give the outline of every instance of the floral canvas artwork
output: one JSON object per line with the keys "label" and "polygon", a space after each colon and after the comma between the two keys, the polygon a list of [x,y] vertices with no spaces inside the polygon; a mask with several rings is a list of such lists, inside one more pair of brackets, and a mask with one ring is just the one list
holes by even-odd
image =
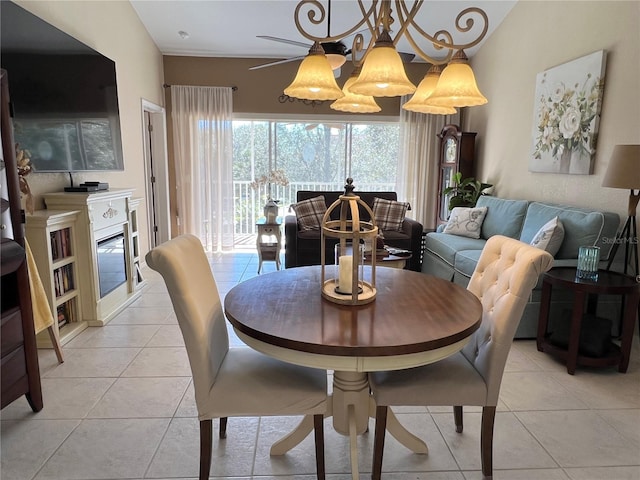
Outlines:
{"label": "floral canvas artwork", "polygon": [[533,130],[532,134],[533,144],[529,170],[535,172],[545,172],[571,174],[592,174],[604,83],[605,65],[605,51],[599,51],[537,74],[534,107]]}

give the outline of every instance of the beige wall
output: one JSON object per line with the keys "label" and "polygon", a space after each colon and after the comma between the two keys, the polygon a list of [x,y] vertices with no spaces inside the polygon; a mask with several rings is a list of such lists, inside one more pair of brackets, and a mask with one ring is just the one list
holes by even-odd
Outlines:
{"label": "beige wall", "polygon": [[[249,67],[266,63],[271,60],[261,58],[220,58],[164,56],[164,72],[166,83],[170,85],[223,86],[235,86],[239,88],[233,95],[233,108],[235,113],[246,113],[288,115],[346,115],[331,109],[329,101],[317,106],[306,105],[299,101],[280,103],[277,99],[294,78],[300,62],[296,61],[256,70],[249,70]],[[399,116],[399,97],[376,99],[383,110],[374,116]],[[407,65],[407,73],[414,82],[420,82],[428,67],[424,63]],[[341,68],[341,76],[336,81],[342,86],[352,71],[352,66],[348,63]],[[171,104],[167,92],[167,106]]]}
{"label": "beige wall", "polygon": [[[615,144],[640,143],[640,2],[588,1],[536,1],[520,0],[472,61],[479,87],[490,101],[486,106],[467,109],[465,125],[468,130],[478,132],[478,177],[495,185],[494,193],[500,197],[547,201],[599,208],[619,213],[625,220],[628,191],[600,187]],[[601,117],[593,175],[573,175],[533,173],[528,171],[532,127],[536,73],[601,49],[607,50],[605,83]]]}
{"label": "beige wall", "polygon": [[[125,172],[74,173],[74,183],[92,180],[107,181],[111,187],[135,187],[134,196],[145,197],[145,183],[142,132],[142,117],[141,102],[143,98],[163,107],[164,101],[162,88],[163,78],[162,56],[139,20],[129,1],[16,1],[19,5],[104,55],[115,61]],[[41,197],[42,193],[61,191],[69,182],[68,175],[61,173],[35,173],[26,177],[35,196],[37,210],[44,207]],[[148,245],[146,213],[142,212],[140,229],[142,253],[146,252]],[[140,209],[147,209],[144,202]]]}

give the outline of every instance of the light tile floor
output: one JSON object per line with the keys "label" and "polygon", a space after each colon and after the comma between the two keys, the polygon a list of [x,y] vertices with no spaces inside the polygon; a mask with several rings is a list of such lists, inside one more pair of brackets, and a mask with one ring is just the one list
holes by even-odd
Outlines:
{"label": "light tile floor", "polygon": [[[65,364],[58,365],[52,350],[42,349],[39,354],[45,408],[33,415],[23,397],[1,411],[1,478],[5,480],[194,479],[198,473],[198,424],[188,362],[180,332],[162,281],[155,272],[145,270],[147,282],[142,297],[104,327],[90,328],[64,346]],[[615,369],[579,369],[574,377],[567,374],[564,365],[537,351],[533,340],[515,340],[507,365],[496,418],[494,441],[494,478],[498,480],[640,480],[640,349],[636,331],[629,373],[620,375]],[[456,434],[450,408],[398,410],[400,421],[429,443],[429,456],[412,454],[387,435],[383,472],[388,480],[480,480],[479,409],[465,409],[465,433]],[[269,446],[295,425],[297,418],[230,418],[226,441],[215,440],[211,478],[300,480],[316,478],[312,436],[283,457],[269,457]],[[211,256],[211,263],[222,296],[239,282],[257,274],[257,256],[252,251]],[[328,419],[325,430],[327,477],[333,480],[349,479],[348,439],[334,432]],[[360,470],[363,478],[370,478],[373,438],[370,432],[359,438]],[[242,348],[242,344],[229,329],[232,345]],[[262,265],[266,273],[276,268],[271,261]]]}

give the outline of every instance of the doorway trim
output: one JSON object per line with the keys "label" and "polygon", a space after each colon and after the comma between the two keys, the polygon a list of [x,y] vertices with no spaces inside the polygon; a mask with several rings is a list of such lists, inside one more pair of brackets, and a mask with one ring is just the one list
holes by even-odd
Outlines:
{"label": "doorway trim", "polygon": [[142,118],[144,143],[143,147],[145,172],[145,188],[148,224],[149,248],[151,249],[171,239],[170,205],[169,194],[169,175],[167,149],[166,113],[165,108],[142,98]]}

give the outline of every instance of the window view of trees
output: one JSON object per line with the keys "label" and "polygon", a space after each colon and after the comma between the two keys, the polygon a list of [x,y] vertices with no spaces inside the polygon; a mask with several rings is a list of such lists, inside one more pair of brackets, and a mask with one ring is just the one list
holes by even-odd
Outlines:
{"label": "window view of trees", "polygon": [[[262,214],[262,207],[269,196],[280,201],[282,214],[294,202],[297,190],[342,190],[347,177],[352,176],[357,190],[389,191],[395,188],[399,146],[399,123],[366,123],[336,122],[316,123],[289,121],[272,121],[234,120],[233,125],[233,169],[236,204],[236,233],[247,233],[246,228],[252,229],[256,219]],[[284,171],[288,185],[261,185],[256,189],[251,187],[251,183],[275,170]]]}

